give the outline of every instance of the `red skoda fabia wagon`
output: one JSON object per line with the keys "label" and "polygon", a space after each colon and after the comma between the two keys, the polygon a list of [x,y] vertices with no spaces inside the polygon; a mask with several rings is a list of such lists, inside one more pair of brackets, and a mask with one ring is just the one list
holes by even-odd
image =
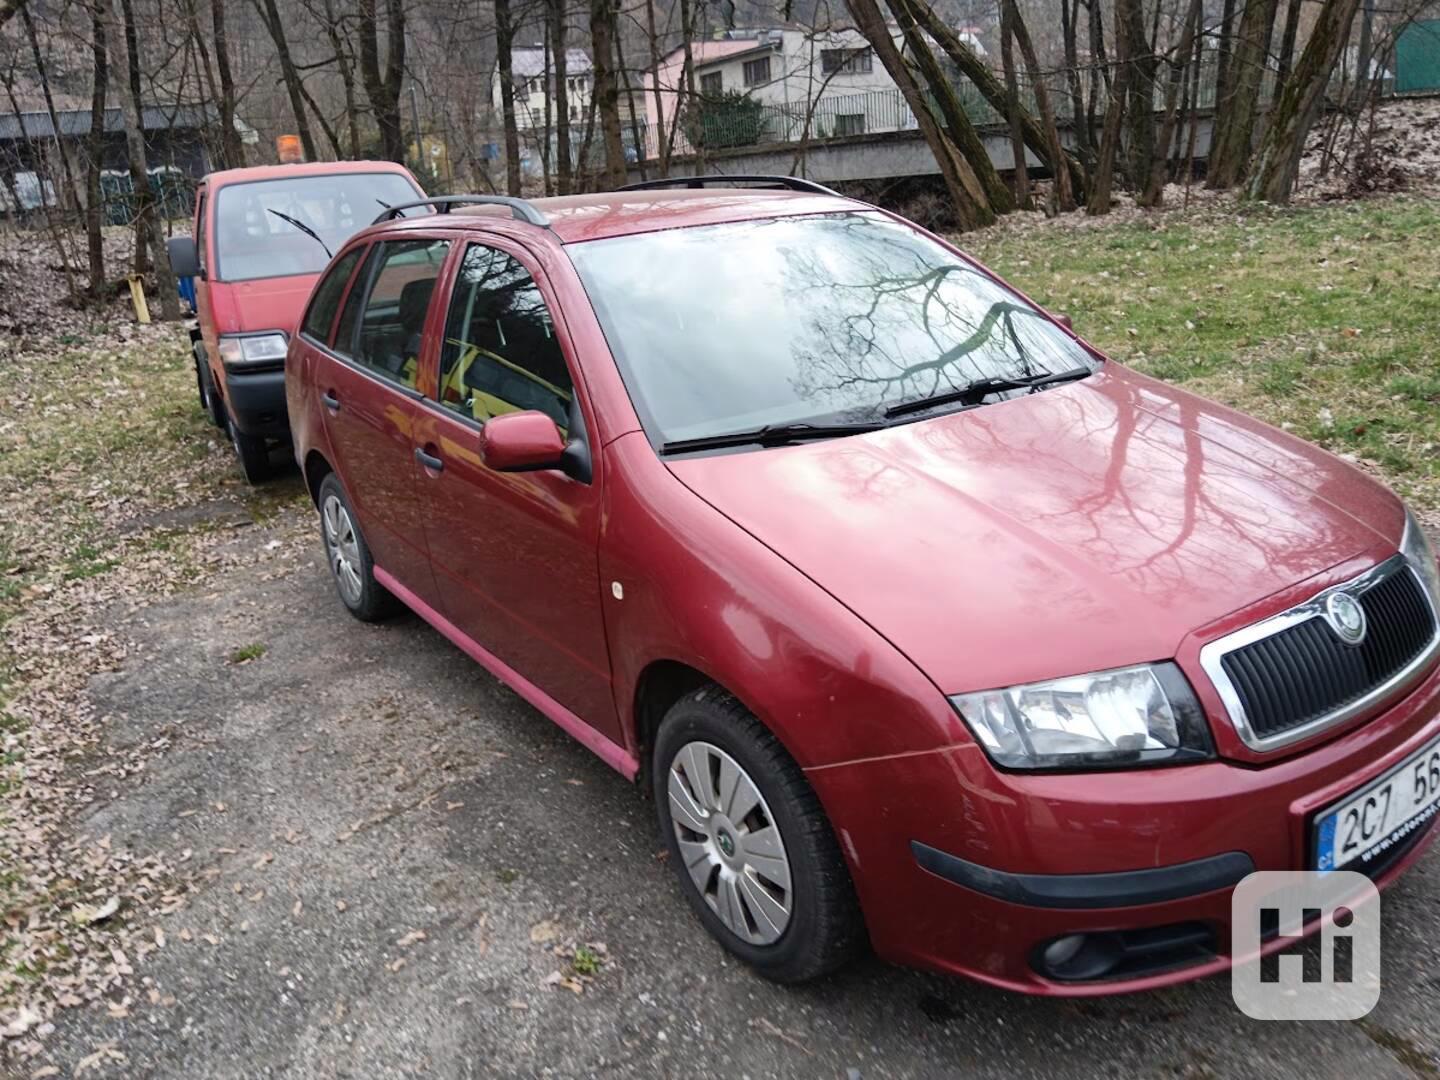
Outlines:
{"label": "red skoda fabia wagon", "polygon": [[1253,869],[1357,870],[1385,887],[1422,854],[1440,798],[1440,568],[1420,528],[1395,496],[1350,466],[1297,439],[1112,362],[956,248],[891,214],[789,178],[764,189],[686,185],[525,202],[488,196],[439,201],[434,214],[380,223],[349,240],[319,282],[287,357],[288,412],[340,598],[362,620],[407,605],[628,778],[649,786],[680,886],[703,923],[727,948],[773,979],[800,980],[836,967],[868,940],[880,955],[1038,994],[1093,994],[1145,988],[1223,970],[1230,963],[1229,894]]}

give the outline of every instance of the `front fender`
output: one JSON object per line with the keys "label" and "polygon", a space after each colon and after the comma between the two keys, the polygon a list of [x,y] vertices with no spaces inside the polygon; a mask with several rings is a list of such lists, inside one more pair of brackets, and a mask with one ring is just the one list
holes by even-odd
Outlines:
{"label": "front fender", "polygon": [[677,661],[703,672],[741,699],[776,736],[802,768],[933,749],[971,740],[941,692],[899,651],[816,584],[687,489],[664,466],[640,432],[618,438],[604,449],[615,467],[608,469],[599,564],[617,707],[632,751],[637,747],[636,687],[646,667],[659,660]]}

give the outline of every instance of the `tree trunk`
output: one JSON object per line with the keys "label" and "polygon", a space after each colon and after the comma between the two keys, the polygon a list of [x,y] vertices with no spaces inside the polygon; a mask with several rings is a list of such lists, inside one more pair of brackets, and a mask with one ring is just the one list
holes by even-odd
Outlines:
{"label": "tree trunk", "polygon": [[404,0],[386,0],[387,30],[387,51],[383,74],[380,62],[377,0],[358,0],[361,76],[380,135],[382,156],[388,160],[404,164],[405,148],[401,118],[400,99],[403,82],[406,46]]}
{"label": "tree trunk", "polygon": [[1144,184],[1154,152],[1155,135],[1154,112],[1154,86],[1156,63],[1144,25],[1143,0],[1116,0],[1116,27],[1117,47],[1122,38],[1128,71],[1125,80],[1127,92],[1126,117],[1129,131],[1125,171],[1133,188],[1138,191]]}
{"label": "tree trunk", "polygon": [[512,53],[513,34],[509,0],[495,0],[497,53],[506,162],[507,194],[516,197],[520,196],[522,189],[520,146],[515,111]]}
{"label": "tree trunk", "polygon": [[1362,6],[1361,33],[1356,55],[1357,59],[1356,81],[1351,100],[1351,106],[1356,109],[1362,108],[1373,81],[1370,70],[1373,39],[1373,26],[1376,7],[1375,0],[1363,0]]}
{"label": "tree trunk", "polygon": [[1292,193],[1305,141],[1320,109],[1331,72],[1344,50],[1360,0],[1324,0],[1309,40],[1281,96],[1272,109],[1264,138],[1254,161],[1246,187],[1246,196],[1279,204],[1287,203]]}
{"label": "tree trunk", "polygon": [[1159,207],[1163,200],[1163,192],[1178,118],[1181,113],[1179,98],[1196,37],[1199,22],[1203,15],[1203,0],[1191,0],[1183,25],[1179,43],[1166,59],[1169,68],[1164,115],[1147,179],[1143,190],[1136,199],[1139,206]]}
{"label": "tree trunk", "polygon": [[1207,186],[1215,190],[1231,187],[1241,179],[1249,162],[1264,73],[1266,69],[1269,43],[1277,10],[1277,0],[1250,0],[1242,13],[1229,66],[1229,95],[1223,107],[1216,110],[1217,127],[1208,165]]}
{"label": "tree trunk", "polygon": [[[1003,115],[1007,115],[1008,92],[1004,84],[978,55],[965,44],[943,19],[938,16],[927,0],[908,0],[908,5],[922,30],[934,40],[957,67],[965,78],[969,79],[990,105]],[[1061,161],[1054,160],[1052,145],[1041,125],[1027,110],[1021,108],[1020,113],[1026,146],[1056,176],[1063,169],[1069,169],[1073,189],[1085,190],[1086,176],[1079,162],[1067,152]]]}
{"label": "tree trunk", "polygon": [[[1039,120],[1049,151],[1049,159],[1056,162],[1065,162],[1065,157],[1044,77],[1028,30],[1015,0],[1002,0],[1011,10],[1011,30],[1026,66],[1039,115]],[[1068,169],[1062,167],[1053,172],[1053,186],[1055,209],[1061,211],[1075,210],[1075,196]]]}
{"label": "tree trunk", "polygon": [[1286,15],[1279,54],[1274,100],[1278,100],[1282,93],[1293,64],[1299,21],[1304,0],[1288,0]]}
{"label": "tree trunk", "polygon": [[1119,146],[1121,128],[1127,101],[1127,86],[1131,67],[1127,62],[1126,43],[1123,35],[1117,35],[1116,48],[1116,73],[1113,79],[1095,170],[1092,179],[1086,210],[1089,215],[1103,215],[1110,211],[1114,166]]}
{"label": "tree trunk", "polygon": [[342,38],[339,21],[334,8],[334,0],[325,0],[325,24],[328,38],[336,57],[337,68],[341,81],[344,98],[349,155],[353,160],[361,157],[357,105],[352,54],[349,50],[349,38]]}
{"label": "tree trunk", "polygon": [[[690,0],[679,0],[682,14],[684,105],[682,110],[680,95],[677,91],[676,104],[676,113],[677,119],[698,101],[695,82],[695,69],[692,45],[694,35],[693,4]],[[706,170],[706,161],[704,140],[699,138],[690,138],[691,148],[695,157],[694,175],[703,175]]]}
{"label": "tree trunk", "polygon": [[103,211],[101,190],[104,144],[104,116],[106,104],[106,86],[109,76],[104,17],[98,4],[91,12],[92,54],[92,95],[90,125],[87,142],[85,222],[86,226],[89,270],[89,288],[92,298],[99,300],[103,295],[106,285],[102,229]]}
{"label": "tree trunk", "polygon": [[61,172],[64,178],[66,197],[76,209],[80,206],[80,190],[77,185],[69,159],[65,153],[60,140],[60,123],[55,107],[46,66],[43,59],[34,22],[28,8],[22,8],[20,14],[29,42],[44,101],[54,135],[55,151],[60,160]]}
{"label": "tree trunk", "polygon": [[287,94],[306,161],[317,161],[318,157],[306,110],[303,88],[290,51],[284,25],[275,0],[257,0],[260,14],[275,48]]}
{"label": "tree trunk", "polygon": [[[1217,68],[1215,102],[1215,110],[1216,114],[1229,103],[1232,50],[1232,33],[1234,22],[1235,0],[1223,0],[1223,4],[1217,49]],[[1259,0],[1249,0],[1249,2],[1259,2]]]}
{"label": "tree trunk", "polygon": [[594,82],[592,100],[599,117],[605,152],[605,184],[612,190],[625,185],[626,167],[619,106],[619,93],[616,80],[614,49],[618,34],[614,8],[615,0],[591,0],[590,15]]}
{"label": "tree trunk", "polygon": [[553,94],[555,103],[556,161],[556,182],[558,194],[565,195],[571,193],[573,178],[571,147],[568,86],[568,36],[566,22],[565,0],[548,0],[553,70]]}
{"label": "tree trunk", "polygon": [[[161,317],[166,320],[178,320],[181,316],[176,281],[170,268],[157,218],[157,206],[149,181],[139,93],[139,63],[135,40],[133,10],[130,0],[119,0],[123,19],[123,28],[113,8],[105,3],[107,41],[120,43],[124,63],[117,67],[128,74],[128,86],[116,86],[124,114],[127,156],[137,200],[137,223],[143,223],[161,308]],[[112,75],[117,69],[116,65],[111,65]]]}
{"label": "tree trunk", "polygon": [[993,223],[995,214],[985,198],[984,189],[973,171],[958,153],[935,121],[923,94],[895,44],[884,18],[875,0],[846,0],[847,7],[855,21],[857,28],[865,37],[900,90],[939,166],[960,228],[967,230]]}
{"label": "tree trunk", "polygon": [[1085,120],[1085,124],[1091,143],[1094,138],[1102,87],[1108,96],[1112,91],[1112,79],[1106,54],[1101,0],[1086,0],[1087,4],[1091,66],[1090,91]]}
{"label": "tree trunk", "polygon": [[228,35],[225,13],[225,0],[211,0],[213,39],[216,70],[220,88],[220,95],[218,105],[222,127],[222,146],[226,166],[230,168],[245,167],[244,144],[235,123],[237,94],[230,61]]}
{"label": "tree trunk", "polygon": [[[126,62],[120,69],[126,76],[125,94],[138,117],[143,115],[138,44],[132,0],[119,0],[123,22],[123,56]],[[154,212],[137,212],[134,225],[135,233],[135,247],[132,272],[143,275],[150,271],[152,251],[150,231],[154,225]],[[138,178],[132,175],[132,184],[137,207],[154,203],[147,170]],[[107,29],[107,36],[112,40],[121,40],[115,35],[109,34]],[[143,152],[143,129],[140,129],[141,147]],[[114,0],[95,0],[99,3],[110,3]]]}
{"label": "tree trunk", "polygon": [[642,181],[648,179],[647,160],[647,153],[635,106],[635,94],[625,59],[623,48],[623,32],[618,29],[614,36],[617,68],[622,80],[627,104],[632,140],[635,150],[637,162]]}
{"label": "tree trunk", "polygon": [[[664,118],[663,97],[659,79],[659,72],[662,58],[660,53],[659,40],[656,29],[654,0],[646,0],[647,33],[650,52],[650,77],[654,79],[653,90],[655,105],[655,140],[660,178],[669,177],[669,145],[664,136]],[[676,99],[676,111],[678,112],[679,100],[677,92]]]}
{"label": "tree trunk", "polygon": [[916,22],[913,11],[906,0],[888,0],[889,6],[897,21],[912,56],[938,105],[951,141],[973,170],[984,192],[986,202],[998,213],[1008,212],[1015,204],[994,166],[990,156]]}
{"label": "tree trunk", "polygon": [[1077,144],[1083,154],[1088,158],[1092,157],[1094,145],[1093,133],[1083,121],[1086,114],[1086,102],[1083,84],[1081,79],[1077,37],[1080,0],[1060,0],[1062,27],[1062,42],[1067,79],[1071,101],[1070,114]]}
{"label": "tree trunk", "polygon": [[1006,88],[1006,108],[1003,113],[1009,118],[1009,124],[1015,204],[1019,209],[1028,210],[1033,208],[1030,191],[1030,185],[1020,112],[1021,107],[1017,73],[1014,60],[1013,4],[1008,0],[1000,0],[999,34],[1003,76]]}

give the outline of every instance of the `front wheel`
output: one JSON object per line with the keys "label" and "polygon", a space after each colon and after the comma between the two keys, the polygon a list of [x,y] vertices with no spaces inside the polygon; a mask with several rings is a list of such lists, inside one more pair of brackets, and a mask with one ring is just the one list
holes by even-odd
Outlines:
{"label": "front wheel", "polygon": [[654,792],[663,838],[689,903],[707,928],[727,949],[768,978],[785,983],[802,982],[838,968],[853,958],[864,942],[863,925],[849,875],[823,809],[800,769],[770,732],[732,696],[713,685],[691,693],[670,709],[657,732],[654,760]]}
{"label": "front wheel", "polygon": [[194,351],[196,375],[201,406],[214,426],[222,429],[226,428],[227,420],[223,404],[214,386],[213,378],[201,344],[197,344]]}
{"label": "front wheel", "polygon": [[246,481],[253,486],[269,478],[271,474],[271,469],[268,445],[263,437],[251,435],[241,432],[232,419],[228,423],[232,443]]}

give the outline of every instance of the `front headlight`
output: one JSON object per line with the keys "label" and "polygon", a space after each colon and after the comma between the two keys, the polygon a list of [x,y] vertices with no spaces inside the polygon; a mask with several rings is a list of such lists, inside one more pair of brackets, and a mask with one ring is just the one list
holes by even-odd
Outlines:
{"label": "front headlight", "polygon": [[222,335],[218,340],[218,351],[223,363],[229,368],[284,362],[288,346],[287,336],[282,331],[248,335]]}
{"label": "front headlight", "polygon": [[1167,662],[1119,669],[996,690],[957,695],[950,700],[991,759],[1001,767],[1026,770],[1105,768],[1200,761],[1214,755],[1205,716],[1187,681],[1175,664]]}
{"label": "front headlight", "polygon": [[1401,543],[1401,551],[1428,591],[1433,608],[1440,614],[1440,567],[1437,563],[1435,552],[1416,518],[1407,507],[1404,532]]}

